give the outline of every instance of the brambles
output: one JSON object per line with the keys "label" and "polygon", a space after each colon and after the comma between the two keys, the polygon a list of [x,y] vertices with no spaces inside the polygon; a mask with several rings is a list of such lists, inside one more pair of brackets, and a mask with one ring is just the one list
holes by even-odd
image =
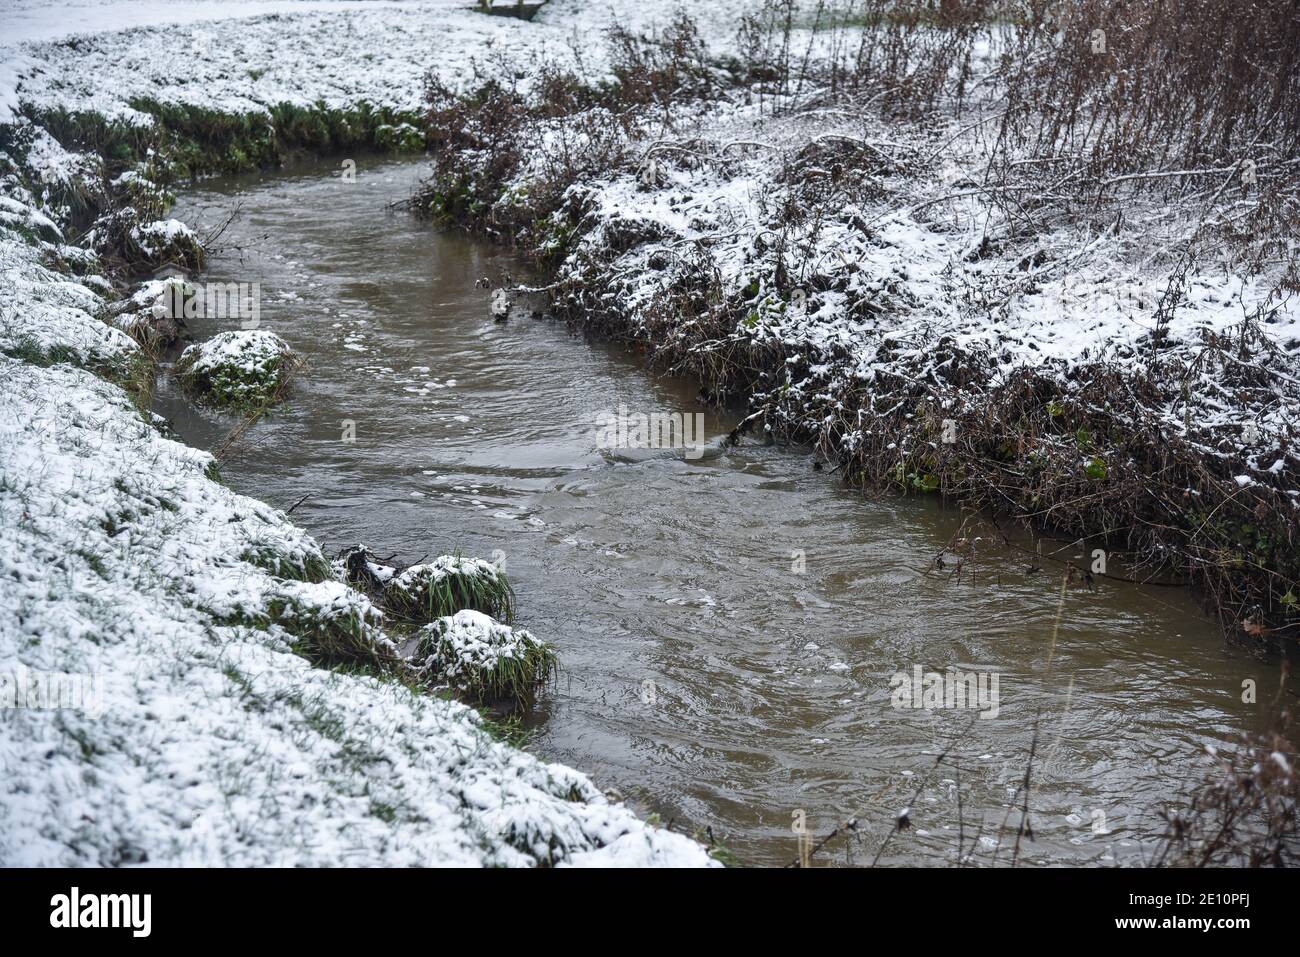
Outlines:
{"label": "brambles", "polygon": [[[1300,576],[1294,507],[1297,388],[1287,292],[1296,285],[1293,145],[1300,121],[1290,75],[1274,71],[1297,28],[1280,3],[1263,3],[1257,20],[1232,16],[1231,5],[1190,0],[1176,23],[1149,4],[1105,5],[1125,36],[1098,61],[1090,32],[1103,4],[1075,4],[1048,25],[1046,5],[873,3],[854,5],[773,3],[742,26],[743,56],[723,69],[655,71],[646,65],[664,44],[619,35],[617,87],[555,77],[530,98],[511,94],[502,151],[489,136],[461,137],[471,109],[483,100],[437,96],[434,183],[454,181],[455,190],[425,194],[445,217],[526,248],[557,267],[548,291],[553,314],[601,335],[642,344],[655,368],[698,377],[710,397],[746,396],[752,412],[738,433],[813,445],[854,486],[945,495],[1124,553],[1131,568],[1192,583],[1230,632],[1295,635]],[[597,129],[604,169],[573,162],[571,142],[589,142]],[[1193,35],[1196,11],[1209,13],[1228,53]],[[1250,88],[1268,93],[1237,121],[1221,109]],[[681,27],[676,54],[707,64],[710,54]],[[714,115],[752,119],[743,139]],[[615,90],[626,105],[615,121],[607,109]],[[1242,444],[1242,422],[1256,422],[1256,442]],[[1244,54],[1253,37],[1274,59]],[[1208,125],[1196,123],[1196,109],[1216,110]],[[655,74],[652,92],[635,78]]]}

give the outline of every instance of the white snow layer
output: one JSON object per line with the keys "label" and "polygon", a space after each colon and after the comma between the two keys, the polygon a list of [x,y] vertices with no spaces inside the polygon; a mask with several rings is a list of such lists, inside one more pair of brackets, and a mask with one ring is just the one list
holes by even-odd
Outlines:
{"label": "white snow layer", "polygon": [[[0,766],[0,862],[9,865],[339,865],[708,864],[704,848],[683,837],[647,826],[623,807],[609,804],[583,775],[492,741],[472,710],[372,678],[324,671],[289,651],[282,632],[222,623],[235,608],[250,610],[285,586],[241,559],[251,545],[299,558],[317,551],[314,543],[279,514],[204,477],[210,456],[162,437],[139,417],[122,390],[70,365],[42,368],[0,356],[0,674]],[[31,674],[85,675],[90,694],[68,707],[27,707]],[[328,604],[344,586],[329,583],[297,589],[297,600]]]}
{"label": "white snow layer", "polygon": [[[0,865],[434,865],[715,866],[699,843],[643,823],[574,770],[546,763],[492,739],[474,710],[371,677],[322,670],[290,651],[284,630],[247,624],[271,597],[290,595],[298,608],[375,610],[338,581],[313,585],[277,579],[244,557],[273,555],[283,567],[321,558],[316,544],[281,514],[206,477],[211,457],[163,437],[119,387],[80,367],[121,370],[139,351],[133,339],[101,320],[107,283],[26,190],[7,176],[0,202],[0,461]],[[427,66],[464,79],[474,58],[559,42],[567,30],[484,17],[458,3],[150,2],[17,0],[5,10],[6,38],[0,42],[0,122],[10,121],[19,101],[77,109],[95,108],[133,123],[147,119],[126,104],[135,94],[235,111],[319,99],[415,106]],[[28,160],[33,183],[58,182],[84,161],[41,134]],[[45,265],[60,260],[90,266],[76,281]]]}

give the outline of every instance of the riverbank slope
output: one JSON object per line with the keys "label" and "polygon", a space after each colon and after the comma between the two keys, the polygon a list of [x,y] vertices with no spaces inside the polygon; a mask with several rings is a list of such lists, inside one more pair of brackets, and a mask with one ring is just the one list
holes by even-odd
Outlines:
{"label": "riverbank slope", "polygon": [[[410,149],[408,118],[426,67],[438,57],[452,73],[514,31],[514,25],[432,4],[122,5],[154,26],[74,35],[76,12],[61,4],[28,4],[21,8],[25,45],[3,50],[0,229],[0,578],[4,793],[0,798],[0,861],[10,865],[276,865],[699,866],[714,863],[700,844],[640,821],[575,770],[539,761],[500,741],[473,710],[364,669],[317,668],[297,652],[339,628],[381,647],[391,643],[384,618],[365,596],[336,579],[318,545],[280,513],[220,485],[210,455],[173,442],[144,407],[160,337],[157,270],[196,268],[202,261],[202,239],[166,215],[170,188],[190,173],[271,163],[287,149]],[[88,23],[113,24],[111,5],[91,5]],[[286,83],[261,98],[249,90],[266,78]]]}

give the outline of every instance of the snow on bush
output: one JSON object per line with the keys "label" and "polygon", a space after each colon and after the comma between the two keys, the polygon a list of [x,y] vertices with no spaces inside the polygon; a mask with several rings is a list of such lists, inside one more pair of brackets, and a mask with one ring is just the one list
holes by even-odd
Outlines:
{"label": "snow on bush", "polygon": [[152,351],[176,341],[180,331],[180,317],[172,315],[174,309],[172,305],[183,295],[185,280],[180,277],[147,280],[130,297],[107,308],[104,313],[105,321],[124,332],[142,346]]}
{"label": "snow on bush", "polygon": [[383,594],[385,604],[394,612],[411,619],[425,622],[468,609],[508,621],[513,619],[514,599],[512,590],[503,572],[494,564],[485,560],[446,555],[427,563],[410,566],[387,582]]}
{"label": "snow on bush", "polygon": [[[514,242],[555,266],[545,290],[557,317],[647,348],[656,366],[701,378],[707,395],[748,397],[751,412],[733,438],[759,429],[765,438],[812,443],[855,485],[945,494],[1052,523],[1057,531],[1123,552],[1129,567],[1184,577],[1221,605],[1224,620],[1259,629],[1258,607],[1294,619],[1300,606],[1297,542],[1300,316],[1285,255],[1256,271],[1185,254],[1183,227],[1202,221],[1195,210],[1144,196],[1123,201],[1115,221],[1091,221],[1075,205],[1033,229],[935,160],[979,170],[989,146],[977,126],[943,115],[924,122],[760,97],[747,87],[722,87],[700,102],[668,90],[662,103],[610,117],[609,105],[638,92],[636,73],[615,61],[618,85],[573,97],[583,78],[559,76],[532,97],[514,97],[485,81],[477,100],[431,84],[429,120],[434,166],[414,208]],[[664,109],[674,117],[671,136],[655,125]],[[1246,494],[1230,476],[1245,471],[1254,478]]]}
{"label": "snow on bush", "polygon": [[153,270],[168,266],[185,271],[200,269],[203,265],[204,255],[197,237],[189,226],[175,219],[136,224],[129,229],[129,238],[135,254],[134,265]]}
{"label": "snow on bush", "polygon": [[294,355],[282,338],[266,330],[234,330],[221,333],[207,341],[188,347],[177,360],[175,368],[178,379],[183,387],[204,401],[226,408],[259,408],[279,398],[287,385],[296,361]]}
{"label": "snow on bush", "polygon": [[430,623],[420,630],[413,663],[429,670],[457,689],[484,701],[507,699],[529,703],[535,693],[556,671],[556,659],[550,648],[525,630],[504,625],[477,611],[465,610]]}

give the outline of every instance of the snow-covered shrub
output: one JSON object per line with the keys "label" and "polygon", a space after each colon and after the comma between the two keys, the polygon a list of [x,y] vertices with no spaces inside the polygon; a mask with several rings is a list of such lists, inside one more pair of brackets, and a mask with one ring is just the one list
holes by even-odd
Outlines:
{"label": "snow-covered shrub", "polygon": [[156,268],[168,265],[184,270],[201,268],[203,261],[203,252],[196,235],[190,227],[178,220],[169,219],[138,224],[131,229],[130,236],[143,261]]}
{"label": "snow-covered shrub", "polygon": [[109,183],[117,206],[134,208],[144,222],[160,219],[174,202],[174,196],[155,180],[158,172],[153,162],[143,162],[119,175]]}
{"label": "snow-covered shrub", "polygon": [[420,629],[412,664],[444,680],[453,687],[482,701],[509,699],[522,704],[531,702],[536,692],[556,671],[556,657],[549,645],[537,639],[526,630],[508,627],[477,611],[466,610],[440,618]]}
{"label": "snow-covered shrub", "polygon": [[87,242],[104,258],[117,261],[133,274],[155,273],[166,266],[188,273],[203,268],[205,255],[197,236],[189,227],[177,220],[146,220],[139,209],[126,205],[100,216],[86,236]]}
{"label": "snow-covered shrub", "polygon": [[204,401],[227,408],[257,408],[273,402],[283,394],[296,363],[296,357],[282,338],[266,330],[234,330],[221,333],[205,342],[188,347],[177,360],[175,370],[181,385]]}
{"label": "snow-covered shrub", "polygon": [[495,617],[507,622],[513,620],[514,598],[512,590],[503,572],[493,563],[480,559],[468,559],[449,555],[439,557],[432,562],[410,566],[387,582],[383,594],[385,603],[392,612],[417,621],[429,621],[467,609]]}
{"label": "snow-covered shrub", "polygon": [[39,245],[42,241],[54,244],[60,244],[64,241],[63,231],[52,219],[36,208],[37,202],[29,192],[19,188],[10,190],[16,195],[0,195],[0,227],[17,234],[20,239],[33,245]]}

